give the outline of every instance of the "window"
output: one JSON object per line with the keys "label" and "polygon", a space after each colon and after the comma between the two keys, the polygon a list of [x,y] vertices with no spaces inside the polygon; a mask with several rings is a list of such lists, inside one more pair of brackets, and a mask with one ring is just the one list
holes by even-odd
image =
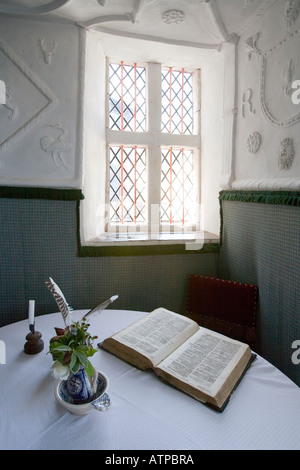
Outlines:
{"label": "window", "polygon": [[106,133],[107,155],[107,176],[105,233],[100,236],[112,239],[124,238],[129,240],[140,239],[174,239],[174,235],[184,237],[200,229],[199,200],[200,187],[199,162],[199,154],[200,138],[198,112],[200,108],[198,87],[200,71],[194,71],[162,66],[156,63],[139,64],[107,61],[107,128]]}
{"label": "window", "polygon": [[217,245],[220,226],[219,191],[230,187],[233,176],[232,151],[234,142],[235,102],[234,44],[229,44],[220,51],[215,49],[173,45],[136,38],[121,37],[102,31],[86,33],[86,52],[84,65],[82,130],[81,148],[83,157],[76,170],[81,181],[84,198],[80,203],[80,248],[84,256],[94,253],[98,256],[105,256],[183,253],[190,250],[200,252],[206,251],[212,244]]}
{"label": "window", "polygon": [[171,147],[162,149],[161,170],[161,212],[160,214],[161,222],[167,224],[180,224],[183,226],[187,223],[192,224],[196,222],[195,205],[195,199],[193,177],[193,151],[182,148],[175,148]]}
{"label": "window", "polygon": [[144,67],[126,65],[122,62],[118,64],[109,63],[109,129],[114,130],[140,131],[143,132],[146,130],[146,72]]}
{"label": "window", "polygon": [[109,193],[110,209],[110,221],[117,224],[132,223],[138,224],[145,223],[147,219],[146,210],[147,191],[146,180],[146,149],[143,147],[132,147],[122,145],[117,147],[110,145],[110,157],[109,162],[110,172],[109,183],[110,189]]}
{"label": "window", "polygon": [[169,69],[162,69],[162,132],[167,132],[173,134],[193,134],[193,96],[192,73],[186,73],[183,68],[180,72],[169,67]]}

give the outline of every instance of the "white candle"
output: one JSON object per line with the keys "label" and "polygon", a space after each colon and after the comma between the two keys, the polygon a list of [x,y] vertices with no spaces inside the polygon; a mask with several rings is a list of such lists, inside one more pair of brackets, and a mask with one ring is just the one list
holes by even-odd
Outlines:
{"label": "white candle", "polygon": [[29,325],[34,325],[34,318],[35,304],[35,300],[29,300]]}

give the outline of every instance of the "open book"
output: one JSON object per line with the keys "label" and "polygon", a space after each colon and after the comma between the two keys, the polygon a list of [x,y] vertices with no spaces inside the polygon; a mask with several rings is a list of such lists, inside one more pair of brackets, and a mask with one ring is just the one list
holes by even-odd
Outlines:
{"label": "open book", "polygon": [[199,326],[196,322],[184,316],[162,308],[158,308],[131,325],[103,341],[100,347],[142,370],[152,368],[158,376],[171,385],[218,410],[223,411],[233,391],[255,356],[248,345]]}

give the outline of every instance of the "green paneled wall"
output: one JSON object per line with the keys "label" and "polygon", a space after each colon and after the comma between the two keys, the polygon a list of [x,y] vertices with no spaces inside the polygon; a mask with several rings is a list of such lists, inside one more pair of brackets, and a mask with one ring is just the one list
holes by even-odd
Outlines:
{"label": "green paneled wall", "polygon": [[272,204],[262,200],[259,202],[245,202],[248,198],[240,199],[238,197],[233,200],[222,200],[223,229],[222,246],[220,253],[220,275],[228,279],[254,283],[259,286],[259,308],[258,325],[260,342],[259,353],[284,372],[300,386],[300,365],[294,365],[291,359],[293,350],[291,346],[294,340],[300,339],[300,209],[297,205],[297,198],[291,205],[284,205],[283,200],[279,205],[274,199]]}
{"label": "green paneled wall", "polygon": [[[75,309],[90,308],[112,294],[119,294],[119,298],[112,308],[149,311],[161,306],[183,313],[185,308],[188,273],[217,275],[218,253],[153,255],[143,256],[95,256],[78,257],[77,230],[77,200],[63,200],[63,194],[58,194],[56,200],[48,199],[43,190],[40,194],[27,192],[27,197],[23,199],[24,194],[16,194],[21,198],[9,197],[0,197],[0,296],[1,300],[0,313],[0,326],[16,321],[27,318],[29,299],[36,299],[36,314],[55,312],[58,308],[44,282],[50,275],[62,289],[69,303]],[[34,199],[40,196],[46,196],[41,199]]]}

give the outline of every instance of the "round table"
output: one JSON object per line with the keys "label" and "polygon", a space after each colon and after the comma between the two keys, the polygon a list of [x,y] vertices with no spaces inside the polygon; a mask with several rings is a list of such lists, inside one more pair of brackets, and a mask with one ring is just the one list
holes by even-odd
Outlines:
{"label": "round table", "polygon": [[[109,394],[112,404],[106,412],[93,411],[87,415],[81,416],[73,415],[57,403],[53,392],[58,381],[51,376],[52,357],[48,352],[50,338],[55,335],[54,327],[64,327],[60,312],[36,317],[35,326],[41,333],[45,346],[43,351],[34,355],[24,354],[25,338],[29,330],[27,320],[11,324],[0,329],[0,339],[5,346],[6,364],[0,364],[0,388],[1,392],[0,411],[1,422],[0,433],[0,449],[23,449],[54,450],[74,449],[133,450],[166,450],[237,449],[300,449],[300,388],[260,356],[256,358],[232,395],[228,405],[222,413],[217,412],[178,390],[162,382],[152,370],[141,371],[101,349],[90,359],[93,365],[109,377]],[[100,341],[141,318],[145,312],[106,309],[90,319],[90,332],[99,338],[96,342]],[[88,310],[72,312],[74,320],[80,319]]]}

